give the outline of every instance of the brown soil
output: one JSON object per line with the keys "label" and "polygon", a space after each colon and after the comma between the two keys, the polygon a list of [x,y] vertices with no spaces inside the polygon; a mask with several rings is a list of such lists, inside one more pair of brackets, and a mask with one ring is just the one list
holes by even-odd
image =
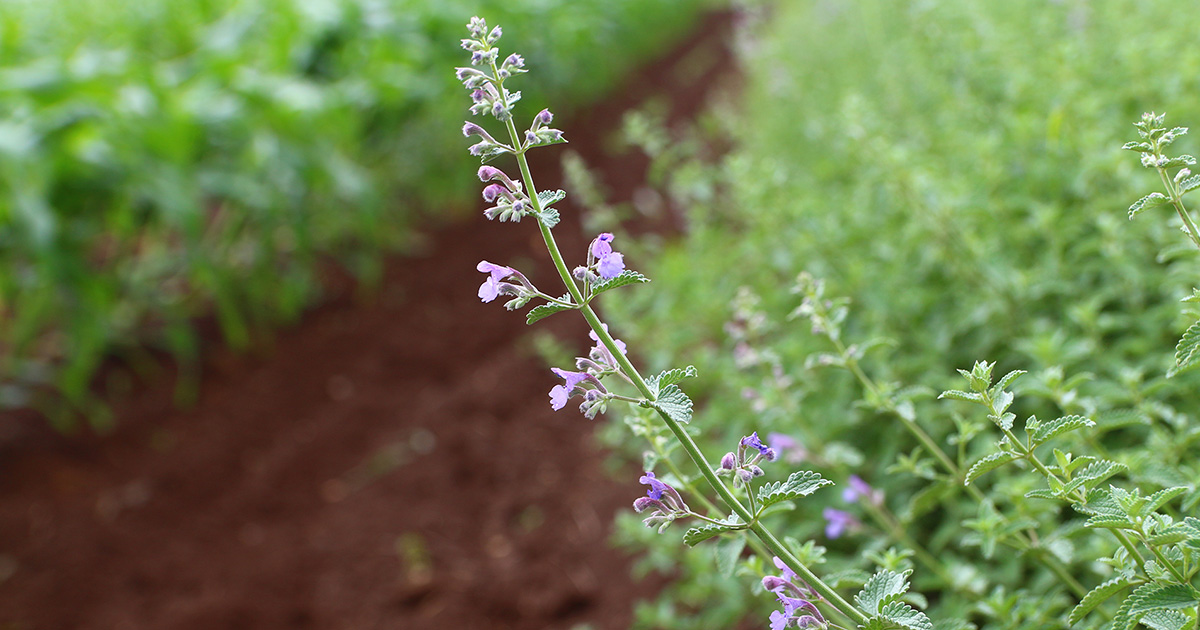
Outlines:
{"label": "brown soil", "polygon": [[[377,299],[365,305],[345,296],[314,310],[298,327],[276,334],[265,357],[240,357],[219,349],[210,351],[198,403],[184,411],[172,405],[172,386],[166,378],[115,404],[118,429],[107,435],[61,436],[17,416],[0,421],[0,628],[206,628],[517,628],[628,627],[632,603],[656,592],[662,578],[635,584],[629,576],[629,558],[607,547],[610,519],[643,491],[630,464],[615,481],[604,475],[588,422],[571,409],[552,413],[546,395],[556,379],[523,347],[524,317],[476,299],[478,260],[520,264],[545,258],[532,225],[497,224],[474,218],[427,234],[427,255],[391,261]],[[715,73],[729,69],[730,14],[707,18],[690,41],[634,76],[614,98],[575,117],[565,130],[573,145],[616,191],[630,191],[644,176],[647,161],[639,155],[606,155],[603,141],[625,111],[652,95],[670,100],[672,121],[694,116]],[[564,224],[556,231],[565,252],[582,252],[585,244],[574,208],[563,205]],[[535,152],[535,177],[544,188],[561,186],[556,151]],[[573,343],[586,339],[580,319],[561,314],[546,323]],[[705,58],[709,71],[678,73],[677,69]],[[550,267],[534,264],[534,278],[550,279]]]}

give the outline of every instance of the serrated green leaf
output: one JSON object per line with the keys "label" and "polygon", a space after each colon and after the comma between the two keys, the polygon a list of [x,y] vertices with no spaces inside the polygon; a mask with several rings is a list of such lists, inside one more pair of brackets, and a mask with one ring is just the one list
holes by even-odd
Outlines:
{"label": "serrated green leaf", "polygon": [[1091,490],[1100,483],[1115,475],[1128,469],[1126,465],[1106,460],[1101,460],[1093,463],[1075,474],[1074,478],[1065,486],[1064,493],[1068,494],[1081,487]]}
{"label": "serrated green leaf", "polygon": [[1013,453],[1006,451],[1001,451],[984,457],[974,463],[969,470],[964,481],[964,485],[968,485],[980,476],[1005,464],[1012,461],[1017,458]]}
{"label": "serrated green leaf", "polygon": [[1112,630],[1131,630],[1145,614],[1155,610],[1178,610],[1192,607],[1199,603],[1195,589],[1188,585],[1178,584],[1163,585],[1155,583],[1147,583],[1137,588],[1122,604],[1113,620]]}
{"label": "serrated green leaf", "polygon": [[649,403],[650,406],[665,414],[677,423],[684,424],[690,422],[693,404],[689,397],[676,385],[668,385],[659,392],[656,401]]}
{"label": "serrated green leaf", "polygon": [[896,627],[911,630],[933,630],[933,624],[926,614],[901,601],[895,601],[885,605],[878,616],[892,623]]}
{"label": "serrated green leaf", "polygon": [[1189,540],[1196,541],[1200,541],[1200,520],[1195,517],[1189,517],[1184,518],[1182,525],[1187,532]]}
{"label": "serrated green leaf", "polygon": [[1122,147],[1123,150],[1130,150],[1140,152],[1149,152],[1153,150],[1153,148],[1149,143],[1132,141],[1125,143]]}
{"label": "serrated green leaf", "polygon": [[1019,377],[1027,373],[1025,370],[1013,370],[1000,379],[992,389],[992,393],[997,394],[1006,389]]}
{"label": "serrated green leaf", "polygon": [[744,536],[736,536],[723,539],[715,546],[714,551],[716,565],[720,574],[726,577],[732,576],[745,545],[746,541]]}
{"label": "serrated green leaf", "polygon": [[820,474],[813,471],[798,471],[791,474],[786,481],[766,484],[759,488],[758,498],[763,508],[784,501],[810,495],[822,486],[831,485],[832,481],[822,478]]}
{"label": "serrated green leaf", "polygon": [[546,227],[551,228],[555,227],[560,222],[560,216],[558,211],[553,208],[545,208],[538,216],[538,218]]}
{"label": "serrated green leaf", "polygon": [[824,579],[829,586],[835,589],[840,589],[852,587],[856,587],[860,588],[870,579],[871,575],[865,571],[857,569],[851,569],[832,573],[824,576]]}
{"label": "serrated green leaf", "polygon": [[699,543],[719,535],[731,529],[731,525],[720,525],[709,523],[688,529],[683,536],[683,542],[689,546],[694,546]]}
{"label": "serrated green leaf", "polygon": [[552,191],[544,190],[537,193],[539,205],[543,210],[563,199],[567,196],[566,192],[562,190],[556,190]]}
{"label": "serrated green leaf", "polygon": [[1200,360],[1200,319],[1187,329],[1177,345],[1175,355],[1176,365],[1168,371],[1168,377],[1174,376],[1195,366]]}
{"label": "serrated green leaf", "polygon": [[1162,165],[1161,168],[1168,169],[1184,166],[1190,166],[1196,164],[1196,159],[1190,155],[1181,155],[1176,157],[1168,159],[1165,164]]}
{"label": "serrated green leaf", "polygon": [[1056,500],[1061,500],[1061,497],[1060,497],[1049,489],[1036,489],[1028,492],[1024,495],[1027,498],[1032,498]]}
{"label": "serrated green leaf", "polygon": [[1166,530],[1147,537],[1146,542],[1150,545],[1156,547],[1175,544],[1190,539],[1190,533],[1187,527],[1177,523],[1176,525]]}
{"label": "serrated green leaf", "polygon": [[693,378],[697,376],[698,372],[694,366],[690,365],[685,368],[676,368],[664,371],[658,375],[646,379],[647,384],[651,390],[657,395],[660,388],[680,382],[686,378]]}
{"label": "serrated green leaf", "polygon": [[1124,530],[1132,530],[1137,528],[1136,524],[1126,517],[1122,516],[1098,515],[1089,519],[1085,522],[1085,526],[1091,528],[1119,529]]}
{"label": "serrated green leaf", "polygon": [[1138,516],[1146,517],[1171,500],[1187,492],[1189,488],[1181,486],[1167,488],[1153,494],[1146,498],[1146,502],[1139,511]]}
{"label": "serrated green leaf", "polygon": [[1068,618],[1068,623],[1073,625],[1079,622],[1090,612],[1102,603],[1120,591],[1128,587],[1130,583],[1128,578],[1121,576],[1106,581],[1097,586],[1089,592],[1071,612]]}
{"label": "serrated green leaf", "polygon": [[1187,624],[1189,620],[1186,615],[1176,610],[1168,610],[1158,609],[1150,612],[1142,616],[1140,622],[1153,630],[1182,630]]}
{"label": "serrated green leaf", "polygon": [[638,283],[646,283],[651,281],[640,273],[630,270],[625,270],[620,275],[596,285],[592,291],[593,295],[597,295],[606,291],[631,284]]}
{"label": "serrated green leaf", "polygon": [[1158,192],[1153,192],[1139,199],[1129,206],[1128,213],[1129,219],[1133,219],[1136,215],[1145,210],[1165,204],[1169,200],[1166,196]]}
{"label": "serrated green leaf", "polygon": [[855,596],[855,601],[859,608],[871,616],[882,616],[884,606],[895,601],[908,590],[909,586],[907,578],[910,572],[898,573],[888,570],[880,570],[867,581],[859,594]]}
{"label": "serrated green leaf", "polygon": [[938,397],[938,399],[950,399],[979,404],[983,402],[982,394],[967,392],[959,390],[948,390],[941,393]]}
{"label": "serrated green leaf", "polygon": [[[573,310],[573,308],[553,303],[546,303],[538,306],[530,310],[527,314],[527,325],[530,325],[553,314],[567,310]],[[569,299],[569,296],[563,296],[563,299]]]}
{"label": "serrated green leaf", "polygon": [[1058,418],[1052,421],[1041,423],[1030,437],[1033,445],[1039,445],[1055,437],[1080,428],[1095,426],[1093,421],[1082,416],[1072,415]]}
{"label": "serrated green leaf", "polygon": [[1200,188],[1200,174],[1194,174],[1182,180],[1179,185],[1181,196],[1198,188]]}

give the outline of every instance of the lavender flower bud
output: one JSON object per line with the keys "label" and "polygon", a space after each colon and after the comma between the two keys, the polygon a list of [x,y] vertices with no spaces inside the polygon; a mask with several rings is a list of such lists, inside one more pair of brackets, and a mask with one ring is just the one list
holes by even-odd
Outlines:
{"label": "lavender flower bud", "polygon": [[520,69],[524,67],[524,61],[520,54],[514,53],[508,56],[504,62],[504,66],[509,69]]}
{"label": "lavender flower bud", "polygon": [[474,16],[469,21],[467,27],[472,35],[477,38],[481,38],[487,30],[486,21],[478,16]]}
{"label": "lavender flower bud", "polygon": [[777,576],[767,576],[762,579],[762,583],[765,590],[772,592],[785,588],[789,581]]}
{"label": "lavender flower bud", "polygon": [[724,455],[721,460],[721,468],[725,470],[730,471],[734,469],[736,463],[734,454],[730,452]]}
{"label": "lavender flower bud", "polygon": [[493,149],[499,146],[486,140],[470,146],[468,149],[469,154],[473,156],[482,156],[488,153]]}
{"label": "lavender flower bud", "polygon": [[578,266],[572,270],[572,276],[577,280],[582,281],[586,279],[587,275],[587,268],[582,266]]}
{"label": "lavender flower bud", "polygon": [[544,109],[536,116],[536,121],[542,125],[547,125],[551,123],[553,119],[553,115],[549,109]]}
{"label": "lavender flower bud", "polygon": [[667,507],[659,501],[648,496],[643,496],[634,501],[633,506],[634,510],[639,513],[653,507],[663,511],[667,511]]}
{"label": "lavender flower bud", "polygon": [[529,145],[533,145],[538,144],[538,137],[533,131],[527,130],[525,137],[526,143]]}
{"label": "lavender flower bud", "polygon": [[502,81],[510,77],[511,75],[509,71],[504,68],[500,68],[497,72],[497,78]]}
{"label": "lavender flower bud", "polygon": [[472,53],[471,60],[471,65],[482,65],[485,60],[485,51],[477,50]]}
{"label": "lavender flower bud", "polygon": [[494,103],[491,114],[499,120],[507,120],[507,111],[503,103],[499,101]]}
{"label": "lavender flower bud", "polygon": [[495,26],[487,38],[487,42],[490,44],[494,44],[501,38],[502,34],[502,30],[500,26]]}
{"label": "lavender flower bud", "polygon": [[489,203],[493,203],[502,192],[505,192],[505,188],[499,184],[490,184],[483,189],[482,195],[484,200]]}
{"label": "lavender flower bud", "polygon": [[772,448],[768,448],[763,454],[765,461],[770,462],[775,460],[778,455],[776,450]]}

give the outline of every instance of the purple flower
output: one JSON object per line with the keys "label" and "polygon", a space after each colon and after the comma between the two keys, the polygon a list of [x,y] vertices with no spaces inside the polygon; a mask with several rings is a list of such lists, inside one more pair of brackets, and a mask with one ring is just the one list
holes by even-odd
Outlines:
{"label": "purple flower", "polygon": [[481,286],[478,291],[478,296],[484,303],[493,301],[500,293],[502,287],[500,281],[517,273],[509,267],[493,264],[486,261],[481,261],[477,266],[478,271],[489,274],[489,276]]}
{"label": "purple flower", "polygon": [[647,493],[647,497],[654,500],[659,501],[673,510],[680,511],[689,511],[689,510],[678,491],[671,486],[657,479],[653,472],[647,471],[643,476],[639,478],[639,483],[651,486]]}
{"label": "purple flower", "polygon": [[773,461],[776,456],[776,452],[772,449],[762,443],[756,431],[749,436],[744,437],[740,442],[742,446],[747,447],[754,448],[758,450],[763,459],[767,461]]}
{"label": "purple flower", "polygon": [[622,254],[613,252],[600,259],[597,266],[597,270],[603,279],[610,279],[615,278],[621,274],[625,268]]}
{"label": "purple flower", "polygon": [[[601,341],[595,331],[589,331],[589,336],[595,344],[589,354],[591,359],[605,366],[610,369],[619,369],[619,366],[615,358]],[[622,340],[614,338],[614,344],[622,355],[626,354],[627,346]],[[607,332],[608,328],[607,324],[602,324],[603,329]]]}
{"label": "purple flower", "polygon": [[472,36],[478,38],[482,38],[487,31],[486,21],[477,16],[471,18],[467,26]]}
{"label": "purple flower", "polygon": [[780,611],[774,611],[770,616],[771,630],[782,630],[789,627],[805,628],[811,626],[825,627],[826,623],[824,617],[812,602],[816,597],[807,585],[798,581],[796,574],[776,556],[773,563],[782,571],[782,576],[765,576],[762,581],[765,589],[775,594],[784,608]]}
{"label": "purple flower", "polygon": [[552,372],[564,379],[566,390],[572,390],[579,386],[579,384],[588,379],[590,375],[585,372],[572,372],[556,368],[551,368]]}
{"label": "purple flower", "polygon": [[840,537],[849,529],[858,526],[859,522],[854,516],[847,512],[828,507],[823,510],[823,516],[827,522],[825,530],[826,536],[830,539],[836,539]]}
{"label": "purple flower", "polygon": [[502,30],[500,26],[495,26],[487,38],[488,44],[493,44],[501,38],[502,34]]}
{"label": "purple flower", "polygon": [[513,53],[508,56],[502,65],[510,70],[524,68],[524,60],[522,56],[516,53]]}
{"label": "purple flower", "polygon": [[601,233],[592,243],[590,250],[593,256],[597,258],[601,258],[606,255],[611,254],[613,250],[610,243],[615,239],[613,233]]}
{"label": "purple flower", "polygon": [[[595,376],[587,372],[573,372],[556,368],[550,368],[556,375],[564,379],[565,384],[555,386],[549,393],[552,408],[557,411],[564,408],[569,399],[577,395],[584,396],[584,402],[580,409],[583,414],[589,418],[594,418],[596,414],[604,410],[605,405],[610,397],[600,380]],[[590,389],[583,386],[585,382],[590,383],[595,389]]]}
{"label": "purple flower", "polygon": [[882,503],[883,499],[883,492],[873,488],[860,477],[856,475],[851,475],[848,480],[848,487],[843,490],[842,496],[844,501],[850,503],[856,502],[860,498],[866,498],[872,505],[878,505]]}
{"label": "purple flower", "polygon": [[499,184],[490,184],[483,189],[482,194],[483,199],[487,202],[490,203],[494,202],[499,196],[504,195],[508,197],[511,197],[506,188]]}
{"label": "purple flower", "polygon": [[536,116],[536,121],[541,125],[547,125],[551,123],[553,119],[553,115],[549,109],[544,109]]}
{"label": "purple flower", "polygon": [[768,436],[768,442],[772,448],[776,450],[788,463],[799,463],[805,460],[807,456],[807,451],[796,439],[791,436],[785,434],[772,432]]}
{"label": "purple flower", "polygon": [[647,492],[647,496],[640,497],[632,504],[636,512],[643,513],[650,509],[650,514],[642,521],[649,527],[657,527],[660,534],[675,520],[692,514],[677,491],[669,485],[657,480],[653,472],[647,472],[639,479],[641,483],[652,486]]}
{"label": "purple flower", "polygon": [[562,385],[555,385],[549,393],[552,409],[556,411],[560,410],[564,408],[569,398],[569,391]]}

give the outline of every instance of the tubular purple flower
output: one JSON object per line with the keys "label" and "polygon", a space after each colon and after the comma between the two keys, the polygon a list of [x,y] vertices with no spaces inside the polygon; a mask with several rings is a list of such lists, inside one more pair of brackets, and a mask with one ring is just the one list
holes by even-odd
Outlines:
{"label": "tubular purple flower", "polygon": [[823,516],[827,522],[825,530],[826,536],[830,539],[836,539],[842,536],[850,528],[855,527],[859,524],[856,518],[847,512],[833,508],[825,508],[823,512]]}
{"label": "tubular purple flower", "polygon": [[517,192],[521,190],[521,186],[510,178],[506,173],[492,166],[484,165],[479,168],[477,175],[481,182],[487,182],[497,180],[501,182],[511,191]]}
{"label": "tubular purple flower", "polygon": [[464,137],[479,136],[484,140],[494,143],[497,143],[491,135],[478,124],[468,121],[464,123],[462,130]]}
{"label": "tubular purple flower", "polygon": [[490,44],[495,44],[502,36],[502,30],[500,26],[495,26],[492,30],[488,36],[486,41]]}
{"label": "tubular purple flower", "polygon": [[551,123],[553,119],[553,115],[549,109],[543,109],[536,117],[536,122],[543,126]]}
{"label": "tubular purple flower", "polygon": [[643,476],[639,478],[639,483],[652,486],[647,492],[648,497],[662,501],[666,505],[676,511],[680,511],[691,512],[678,492],[668,484],[662,482],[657,479],[653,472],[647,471]]}
{"label": "tubular purple flower", "polygon": [[493,301],[500,293],[501,289],[501,285],[500,281],[508,277],[517,274],[514,270],[506,266],[496,265],[486,261],[481,261],[477,266],[477,270],[489,274],[489,276],[481,286],[478,291],[478,296],[484,303]]}
{"label": "tubular purple flower", "polygon": [[555,385],[549,393],[552,409],[556,411],[560,410],[565,407],[566,404],[569,399],[569,391],[562,385]]}
{"label": "tubular purple flower", "polygon": [[723,470],[732,471],[735,466],[735,457],[733,453],[729,452],[724,455],[721,460],[721,467]]}
{"label": "tubular purple flower", "polygon": [[499,101],[494,103],[492,110],[492,115],[498,119],[504,120],[508,117],[505,115],[507,111],[503,103]]}
{"label": "tubular purple flower", "polygon": [[797,578],[797,574],[784,562],[779,557],[775,556],[773,559],[773,563],[782,573],[783,578],[789,582],[793,582]]}
{"label": "tubular purple flower", "polygon": [[610,233],[601,233],[593,241],[590,248],[591,253],[595,258],[600,258],[613,252],[611,243],[614,239],[614,235]]}
{"label": "tubular purple flower", "polygon": [[778,576],[765,576],[762,580],[762,585],[766,591],[773,592],[783,589],[790,583],[783,578]]}
{"label": "tubular purple flower", "polygon": [[510,69],[520,69],[524,67],[524,60],[522,56],[516,53],[511,53],[505,60],[502,65]]}
{"label": "tubular purple flower", "polygon": [[573,390],[578,387],[580,383],[589,379],[590,375],[585,372],[572,372],[556,368],[550,368],[556,375],[564,379],[567,391]]}
{"label": "tubular purple flower", "polygon": [[536,134],[531,130],[527,130],[525,136],[526,144],[533,145],[538,143],[538,138]]}
{"label": "tubular purple flower", "polygon": [[625,269],[622,254],[614,252],[603,256],[599,261],[597,266],[597,270],[601,278],[608,280],[615,278],[621,274]]}
{"label": "tubular purple flower", "polygon": [[671,511],[659,500],[648,496],[644,496],[634,500],[633,507],[636,512],[641,513],[648,509],[653,508],[665,512]]}
{"label": "tubular purple flower", "polygon": [[499,195],[504,194],[509,194],[506,188],[499,184],[490,184],[483,189],[482,194],[483,200],[489,203],[494,202]]}

